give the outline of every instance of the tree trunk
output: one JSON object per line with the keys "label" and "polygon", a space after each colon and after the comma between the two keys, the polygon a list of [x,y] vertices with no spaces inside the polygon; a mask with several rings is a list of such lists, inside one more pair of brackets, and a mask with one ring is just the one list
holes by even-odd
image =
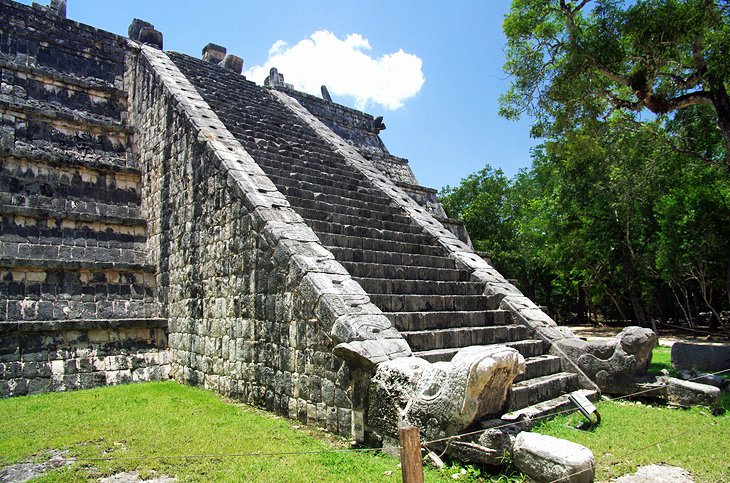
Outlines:
{"label": "tree trunk", "polygon": [[646,325],[646,318],[644,310],[638,293],[636,288],[633,283],[629,288],[629,296],[632,307],[636,321],[640,326],[645,327]]}
{"label": "tree trunk", "polygon": [[717,124],[722,134],[726,144],[726,166],[730,171],[730,96],[728,93],[723,80],[711,78],[709,84],[712,95],[712,100],[716,111],[717,119]]}

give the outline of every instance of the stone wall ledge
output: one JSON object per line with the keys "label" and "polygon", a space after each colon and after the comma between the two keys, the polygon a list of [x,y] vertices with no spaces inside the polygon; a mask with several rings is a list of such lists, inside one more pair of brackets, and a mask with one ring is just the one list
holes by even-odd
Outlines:
{"label": "stone wall ledge", "polygon": [[155,265],[139,263],[131,263],[111,261],[69,260],[32,258],[22,258],[0,257],[0,268],[23,268],[36,267],[46,269],[75,270],[83,269],[96,270],[135,271],[149,273],[156,273],[157,269]]}
{"label": "stone wall ledge", "polygon": [[108,98],[126,102],[127,96],[126,91],[120,89],[113,84],[97,78],[82,78],[71,76],[43,66],[35,66],[21,65],[9,59],[7,54],[0,54],[0,68],[11,71],[24,74],[28,78],[32,80],[41,82],[70,90],[81,92],[87,92],[92,91],[95,96]]}
{"label": "stone wall ledge", "polygon": [[[405,189],[420,192],[431,194],[436,194],[439,192],[435,189],[423,186],[399,181],[395,181],[396,186]],[[406,160],[402,160],[407,164],[409,162]],[[400,159],[399,157],[394,159]]]}
{"label": "stone wall ledge", "polygon": [[17,333],[21,334],[72,331],[129,329],[136,328],[146,329],[161,328],[167,328],[168,324],[167,319],[159,318],[131,318],[127,319],[89,319],[55,320],[17,321],[0,321],[0,334],[8,334]]}
{"label": "stone wall ledge", "polygon": [[[372,115],[338,103],[334,102],[330,102],[336,109],[367,121],[371,121],[375,118]],[[291,89],[281,86],[276,86],[277,90],[281,90],[295,96],[299,96],[303,98],[318,102],[323,102],[324,100],[320,97],[300,91]]]}
{"label": "stone wall ledge", "polygon": [[0,204],[0,213],[7,216],[16,215],[39,219],[44,218],[62,219],[83,222],[98,222],[102,221],[106,224],[112,225],[133,226],[146,226],[146,220],[140,217],[122,217],[97,213],[80,212],[65,210],[46,209],[33,207]]}
{"label": "stone wall ledge", "polygon": [[119,157],[120,153],[96,150],[86,150],[80,151],[70,150],[63,150],[59,147],[55,147],[50,143],[42,145],[20,141],[15,141],[12,155],[8,154],[0,154],[0,159],[14,159],[47,164],[52,167],[75,168],[84,168],[107,174],[125,173],[139,176],[141,172],[138,167],[129,165],[126,157]]}
{"label": "stone wall ledge", "polygon": [[12,98],[12,102],[9,101],[10,96],[0,96],[0,110],[2,114],[14,116],[17,118],[30,119],[76,131],[81,131],[93,133],[119,135],[117,134],[131,135],[134,131],[121,121],[115,121],[88,113],[64,108],[56,105],[46,104],[42,106],[27,102],[21,102],[16,98]]}

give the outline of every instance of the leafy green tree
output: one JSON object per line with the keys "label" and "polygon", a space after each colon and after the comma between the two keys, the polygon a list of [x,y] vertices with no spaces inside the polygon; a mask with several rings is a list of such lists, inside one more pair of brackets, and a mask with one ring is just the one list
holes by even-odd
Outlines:
{"label": "leafy green tree", "polygon": [[512,86],[501,100],[501,113],[510,119],[526,112],[536,118],[532,133],[539,137],[556,136],[575,128],[606,119],[614,112],[621,111],[635,115],[647,111],[663,120],[671,114],[696,106],[708,106],[713,110],[715,123],[724,140],[724,152],[712,154],[716,161],[724,160],[730,169],[730,97],[728,93],[730,74],[730,7],[726,0],[639,0],[632,2],[613,0],[515,0],[503,26],[508,42],[505,70],[512,76]]}
{"label": "leafy green tree", "polygon": [[462,220],[466,226],[476,250],[488,252],[496,260],[500,260],[500,268],[511,275],[513,271],[509,262],[511,258],[510,254],[514,245],[514,228],[510,214],[509,197],[511,182],[500,169],[494,169],[490,165],[462,180],[458,187],[445,186],[439,194],[440,200],[448,216]]}

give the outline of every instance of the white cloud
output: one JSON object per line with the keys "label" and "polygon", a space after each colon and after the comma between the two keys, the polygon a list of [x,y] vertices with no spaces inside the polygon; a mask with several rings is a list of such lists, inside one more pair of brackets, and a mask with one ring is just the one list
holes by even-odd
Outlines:
{"label": "white cloud", "polygon": [[422,60],[418,57],[400,50],[375,58],[367,53],[372,49],[367,39],[356,33],[350,34],[343,41],[327,30],[321,30],[291,46],[278,39],[269,50],[269,56],[264,65],[251,67],[244,73],[248,79],[261,84],[268,75],[271,67],[276,67],[285,77],[285,82],[293,84],[296,89],[319,96],[321,85],[326,85],[332,96],[351,97],[357,109],[363,110],[371,103],[379,104],[387,109],[394,110],[403,106],[404,101],[416,95],[420,90],[425,80],[422,70]]}

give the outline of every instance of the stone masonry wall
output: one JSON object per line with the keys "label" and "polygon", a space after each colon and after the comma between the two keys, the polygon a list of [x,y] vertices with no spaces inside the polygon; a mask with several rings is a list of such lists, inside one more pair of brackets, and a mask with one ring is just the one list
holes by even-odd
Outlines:
{"label": "stone masonry wall", "polygon": [[[274,186],[164,53],[143,45],[130,65],[130,114],[134,121],[137,149],[143,172],[143,210],[148,221],[150,259],[158,265],[159,298],[169,322],[169,344],[172,361],[171,375],[179,381],[199,385],[345,436],[362,437],[364,398],[369,374],[332,353],[342,341],[368,346],[372,354],[381,342],[366,343],[367,334],[358,336],[356,323],[360,315],[377,311],[359,286],[352,283],[344,268],[337,263]],[[407,344],[396,332],[375,361],[410,354]],[[334,326],[352,328],[344,338],[332,334]]]}
{"label": "stone masonry wall", "polygon": [[167,378],[168,364],[166,321],[159,318],[156,301],[154,267],[145,262],[146,226],[140,215],[139,171],[131,149],[130,133],[126,121],[126,94],[123,88],[125,39],[64,18],[57,10],[0,0],[0,205],[0,397]]}
{"label": "stone masonry wall", "polygon": [[0,397],[37,394],[43,392],[93,388],[98,386],[155,380],[167,380],[169,370],[169,353],[164,348],[167,342],[165,333],[166,321],[159,319],[85,320],[84,321],[66,320],[7,323],[0,323]]}

